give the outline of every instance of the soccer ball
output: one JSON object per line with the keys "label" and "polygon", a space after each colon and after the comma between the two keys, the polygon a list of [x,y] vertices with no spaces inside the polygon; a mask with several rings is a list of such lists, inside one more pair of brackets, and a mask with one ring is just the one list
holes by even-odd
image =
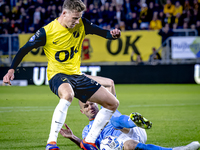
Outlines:
{"label": "soccer ball", "polygon": [[100,146],[100,150],[122,150],[123,148],[123,143],[119,143],[119,140],[118,142],[117,137],[112,136],[108,136],[104,138],[101,142]]}

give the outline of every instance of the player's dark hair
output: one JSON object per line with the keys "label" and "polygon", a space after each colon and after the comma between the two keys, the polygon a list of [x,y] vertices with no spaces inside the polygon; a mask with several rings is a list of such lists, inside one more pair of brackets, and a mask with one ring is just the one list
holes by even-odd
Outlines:
{"label": "player's dark hair", "polygon": [[85,5],[82,1],[83,0],[65,0],[63,4],[63,9],[67,9],[72,11],[76,10],[75,11],[81,12],[85,10],[86,10],[86,6]]}

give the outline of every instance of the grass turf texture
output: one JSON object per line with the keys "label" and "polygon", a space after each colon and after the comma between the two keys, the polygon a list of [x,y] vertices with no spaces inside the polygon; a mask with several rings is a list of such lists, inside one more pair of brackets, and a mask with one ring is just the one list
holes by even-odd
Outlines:
{"label": "grass turf texture", "polygon": [[[130,85],[116,85],[117,98],[120,100],[120,104],[119,109],[121,113],[129,115],[132,112],[138,112],[142,114],[147,118],[153,122],[153,128],[147,131],[148,138],[147,143],[149,143],[167,147],[172,147],[181,145],[185,145],[193,141],[200,141],[200,86],[193,84],[181,84],[172,85],[174,84],[137,85],[134,84]],[[53,112],[59,100],[50,90],[48,86],[9,87],[4,86],[0,86],[0,149],[21,150],[44,150],[50,129],[51,120]],[[82,130],[88,122],[88,119],[80,113],[77,99],[74,99],[68,111],[66,122],[76,136],[81,137]],[[58,145],[62,150],[66,149],[71,150],[78,149],[78,147],[68,139],[64,139],[60,134],[58,140]]]}

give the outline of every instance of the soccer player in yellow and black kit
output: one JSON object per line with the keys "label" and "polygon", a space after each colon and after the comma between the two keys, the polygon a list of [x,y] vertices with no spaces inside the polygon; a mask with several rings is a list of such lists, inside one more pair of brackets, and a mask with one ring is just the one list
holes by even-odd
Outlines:
{"label": "soccer player in yellow and black kit", "polygon": [[23,47],[17,53],[7,74],[4,76],[3,81],[5,83],[11,84],[9,81],[14,79],[14,71],[25,55],[33,49],[42,46],[48,59],[48,67],[47,71],[50,89],[60,98],[60,100],[54,111],[52,119],[51,127],[48,142],[47,140],[46,150],[59,150],[59,147],[56,145],[58,134],[65,121],[68,109],[74,97],[78,98],[80,100],[84,103],[87,101],[95,102],[103,106],[104,108],[100,110],[96,117],[92,127],[89,133],[85,139],[81,143],[81,147],[84,149],[88,149],[97,150],[97,149],[94,143],[101,131],[108,122],[115,111],[118,107],[119,103],[115,96],[114,96],[98,83],[95,81],[87,77],[80,72],[81,56],[81,48],[84,37],[88,34],[95,34],[107,39],[115,39],[119,38],[121,34],[119,29],[115,29],[110,31],[102,29],[82,17],[82,13],[86,8],[84,3],[80,0],[65,0],[63,6],[63,10],[61,15],[53,21],[47,25],[37,31]]}

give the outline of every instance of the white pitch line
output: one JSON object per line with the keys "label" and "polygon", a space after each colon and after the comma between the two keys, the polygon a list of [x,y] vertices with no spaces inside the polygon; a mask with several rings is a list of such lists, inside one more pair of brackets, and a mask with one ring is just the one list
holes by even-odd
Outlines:
{"label": "white pitch line", "polygon": [[[24,112],[39,111],[52,111],[54,110],[56,106],[55,107],[51,106],[23,106],[25,107],[21,106],[18,106],[14,107],[0,107],[0,113],[11,112]],[[181,106],[199,106],[200,104],[200,103],[192,103],[188,104],[160,104],[144,105],[130,105],[127,107],[166,107]],[[79,106],[70,106],[70,109],[79,109]],[[123,107],[122,104],[121,107]]]}
{"label": "white pitch line", "polygon": [[[51,106],[23,106],[25,107],[19,106],[21,107],[0,107],[0,113],[9,112],[24,112],[39,111],[52,111],[54,110],[56,106],[55,107]],[[79,106],[70,106],[70,109],[79,109]]]}
{"label": "white pitch line", "polygon": [[36,108],[53,108],[53,106],[23,106],[25,107],[21,106],[19,107],[15,106],[17,107],[0,107],[0,109],[14,109],[19,108],[17,109],[25,108],[29,108],[27,109],[31,108],[35,109]]}
{"label": "white pitch line", "polygon": [[11,112],[25,112],[38,111],[53,111],[55,109],[44,109],[46,110],[42,109],[40,110],[8,110],[0,111],[0,113]]}

